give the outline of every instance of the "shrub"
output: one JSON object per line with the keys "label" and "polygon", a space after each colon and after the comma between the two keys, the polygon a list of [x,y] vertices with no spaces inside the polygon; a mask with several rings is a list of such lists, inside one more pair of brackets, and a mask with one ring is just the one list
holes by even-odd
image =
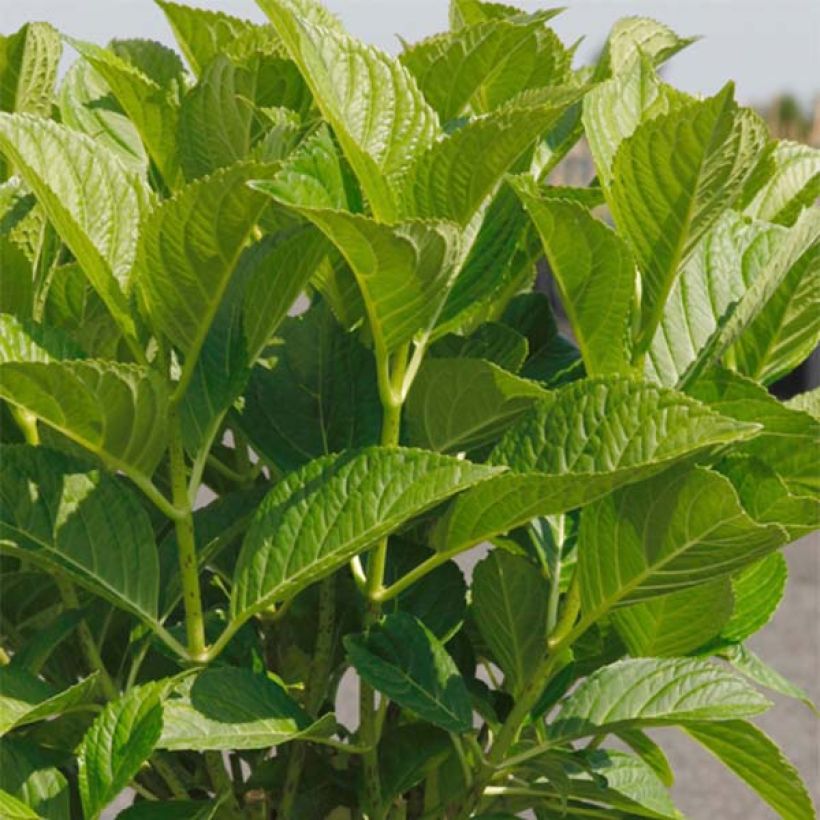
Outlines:
{"label": "shrub", "polygon": [[[80,56],[54,91],[62,39],[49,25],[34,22],[0,41],[0,180],[2,471],[1,811],[4,817],[96,817],[127,786],[138,796],[122,818],[509,817],[530,808],[540,817],[675,817],[669,765],[647,728],[677,725],[721,760],[785,818],[813,817],[810,797],[793,767],[750,719],[769,705],[760,688],[806,697],[743,645],[779,605],[787,573],[780,549],[817,524],[818,392],[781,403],[765,387],[808,357],[818,339],[820,153],[769,138],[760,117],[735,103],[731,83],[709,99],[693,98],[658,79],[657,66],[690,42],[650,19],[617,22],[597,64],[578,69],[542,14],[475,0],[453,0],[450,31],[405,48],[397,60],[353,39],[313,0],[259,0],[270,26],[160,0],[186,60],[156,42],[124,39],[104,47],[68,40]],[[598,174],[587,188],[551,185],[551,173],[584,137]],[[343,726],[333,713],[342,676],[350,670],[359,682],[360,719]],[[542,257],[552,270],[571,335],[533,284]],[[456,558],[489,542],[468,583]]]}

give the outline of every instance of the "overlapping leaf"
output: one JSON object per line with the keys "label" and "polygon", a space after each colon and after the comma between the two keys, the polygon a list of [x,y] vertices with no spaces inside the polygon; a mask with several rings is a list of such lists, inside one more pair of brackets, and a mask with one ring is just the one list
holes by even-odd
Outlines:
{"label": "overlapping leaf", "polygon": [[35,22],[25,24],[16,33],[0,37],[0,111],[26,113],[46,117],[50,115],[53,95],[62,51],[62,46],[59,33],[48,23]]}

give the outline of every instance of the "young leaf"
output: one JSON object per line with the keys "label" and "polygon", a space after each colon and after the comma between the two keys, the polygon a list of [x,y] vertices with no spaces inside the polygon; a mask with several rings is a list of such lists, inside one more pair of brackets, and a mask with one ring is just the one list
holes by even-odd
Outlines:
{"label": "young leaf", "polygon": [[134,365],[79,360],[63,362],[8,362],[0,365],[0,397],[36,417],[99,457],[111,468],[131,474],[151,475],[163,453],[167,438],[167,387],[156,371]]}
{"label": "young leaf", "polygon": [[0,729],[0,737],[14,728],[50,718],[60,714],[78,704],[88,702],[96,685],[96,677],[92,676],[61,691],[57,690],[39,678],[13,666],[0,667]]}
{"label": "young leaf", "polygon": [[579,507],[623,484],[639,481],[668,468],[676,461],[724,443],[745,439],[757,431],[747,424],[737,424],[678,393],[619,378],[599,379],[576,382],[554,392],[551,398],[540,403],[533,412],[509,429],[491,456],[491,462],[511,466],[511,473],[496,477],[459,498],[437,528],[434,538],[437,548],[457,552],[535,518]]}
{"label": "young leaf", "polygon": [[0,114],[0,148],[35,194],[50,221],[79,262],[90,281],[124,331],[133,337],[135,329],[126,296],[136,255],[136,242],[140,221],[148,200],[148,190],[137,176],[127,171],[116,156],[89,138],[64,126],[34,116]]}
{"label": "young leaf", "polygon": [[350,635],[343,639],[350,661],[363,680],[404,708],[409,710],[425,720],[448,731],[461,733],[469,730],[472,725],[472,711],[466,686],[455,664],[442,645],[419,621],[406,613],[398,612],[387,617],[363,635]]}
{"label": "young leaf", "polygon": [[96,820],[104,808],[125,788],[154,749],[162,731],[163,719],[160,697],[167,683],[161,680],[133,688],[118,700],[108,703],[85,734],[78,752],[79,780],[80,793],[85,817]]}
{"label": "young leaf", "polygon": [[617,74],[624,70],[638,54],[643,54],[650,58],[656,66],[661,64],[698,39],[697,37],[682,38],[664,24],[651,18],[634,16],[621,18],[613,26],[607,42],[607,55],[612,73]]}
{"label": "young leaf", "polygon": [[[343,331],[326,305],[320,303],[301,316],[286,319],[270,352],[277,356],[273,369],[256,366],[244,396],[244,406],[239,418],[242,428],[259,451],[283,469],[290,470],[322,455],[377,442],[382,422],[372,353],[361,344],[355,333]],[[300,243],[294,243],[294,255],[303,248]]]}
{"label": "young leaf", "polygon": [[289,599],[304,587],[329,574],[405,522],[454,494],[494,474],[495,469],[419,450],[375,447],[315,460],[280,482],[264,500],[246,537],[236,566],[231,605],[234,618],[244,619],[275,602]]}
{"label": "young leaf", "polygon": [[722,476],[701,468],[678,470],[674,473],[623,489],[594,503],[582,512],[578,566],[584,620],[593,621],[612,608],[691,588],[742,568],[765,556],[783,544],[787,536],[778,525],[761,526],[749,517],[741,507],[730,482]]}
{"label": "young leaf", "polygon": [[699,240],[725,209],[734,203],[751,173],[766,142],[765,127],[757,115],[737,107],[732,98],[732,87],[728,86],[714,97],[674,109],[671,113],[646,122],[620,147],[614,161],[610,203],[617,224],[632,246],[642,277],[642,314],[639,347],[648,347],[679,269]]}
{"label": "young leaf", "polygon": [[649,601],[618,609],[612,615],[617,630],[633,657],[669,657],[686,655],[704,645],[717,636],[732,614],[733,597],[732,586],[726,578],[714,582],[701,584],[697,586],[657,597]]}
{"label": "young leaf", "polygon": [[600,669],[585,680],[564,702],[555,720],[547,729],[552,740],[559,741],[612,732],[626,728],[683,724],[692,721],[723,721],[752,716],[766,710],[771,704],[740,677],[708,661],[693,659],[672,658],[668,659],[639,659],[620,661]]}
{"label": "young leaf", "polygon": [[534,403],[548,396],[548,392],[535,383],[518,377],[487,361],[469,358],[429,358],[421,367],[406,401],[406,428],[409,443],[439,452],[453,452],[473,449],[494,441],[503,430],[530,409]]}
{"label": "young leaf", "polygon": [[586,372],[591,376],[609,373],[629,373],[631,360],[630,338],[636,271],[629,249],[618,236],[581,206],[564,200],[540,198],[531,187],[518,184],[516,190],[534,223],[543,243],[545,252],[561,294],[562,300],[583,356]]}
{"label": "young leaf", "polygon": [[208,669],[195,676],[185,677],[162,702],[163,718],[162,734],[157,743],[157,748],[173,750],[259,749],[272,747],[297,738],[319,738],[334,731],[336,722],[330,714],[315,724],[281,686],[266,676],[245,669],[227,667]]}
{"label": "young leaf", "polygon": [[693,723],[685,725],[685,731],[701,744],[719,760],[737,775],[785,820],[798,820],[813,817],[815,813],[811,798],[798,772],[773,741],[752,723],[740,720],[731,720],[718,723]]}
{"label": "young leaf", "polygon": [[174,198],[166,200],[156,208],[144,223],[139,247],[137,283],[146,311],[154,326],[185,354],[187,368],[195,361],[246,241],[267,202],[264,196],[248,187],[246,183],[264,171],[266,166],[239,163],[186,186]]}
{"label": "young leaf", "polygon": [[505,688],[515,697],[530,680],[545,653],[546,641],[548,584],[537,567],[525,558],[512,555],[500,549],[495,549],[475,567],[472,586],[472,615],[484,640],[491,651],[493,658],[505,674]]}
{"label": "young leaf", "polygon": [[156,620],[159,582],[157,553],[150,521],[142,506],[120,480],[42,447],[4,445],[1,451],[4,468],[0,482],[0,550],[65,573],[96,594],[148,621]]}
{"label": "young leaf", "polygon": [[6,36],[0,36],[0,111],[26,113],[44,117],[50,117],[53,95],[62,49],[59,32],[47,23],[35,22],[25,24],[16,33]]}
{"label": "young leaf", "polygon": [[394,185],[416,158],[431,146],[439,130],[438,117],[424,99],[413,78],[399,62],[380,51],[306,18],[303,7],[311,8],[316,4],[291,0],[259,0],[260,6],[272,21],[291,58],[299,67],[324,117],[331,126],[368,199],[375,216],[382,220],[394,220],[398,213]]}

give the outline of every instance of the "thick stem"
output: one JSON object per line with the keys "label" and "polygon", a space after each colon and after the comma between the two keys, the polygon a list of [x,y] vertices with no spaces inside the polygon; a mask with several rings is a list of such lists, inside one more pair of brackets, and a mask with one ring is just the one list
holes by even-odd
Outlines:
{"label": "thick stem", "polygon": [[172,422],[172,431],[169,449],[172,492],[174,506],[186,510],[185,515],[175,520],[179,562],[184,605],[188,651],[193,660],[203,660],[206,656],[205,637],[193,519],[188,495],[185,460],[178,417],[175,412]]}
{"label": "thick stem", "polygon": [[[119,696],[119,691],[114,683],[103,662],[96,642],[86,621],[82,618],[77,627],[77,635],[84,655],[91,670],[98,673],[101,687],[106,698],[110,700],[116,700]],[[73,583],[65,576],[57,574],[54,578],[62,600],[67,610],[74,610],[80,609],[79,601]]]}

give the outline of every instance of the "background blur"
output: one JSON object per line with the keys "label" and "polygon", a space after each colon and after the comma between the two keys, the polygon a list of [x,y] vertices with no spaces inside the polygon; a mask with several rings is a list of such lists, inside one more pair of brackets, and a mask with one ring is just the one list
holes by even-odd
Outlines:
{"label": "background blur", "polygon": [[[585,37],[578,50],[578,63],[590,62],[598,53],[614,20],[630,14],[656,17],[683,35],[700,35],[703,39],[675,57],[664,70],[665,79],[690,93],[714,93],[729,78],[736,80],[738,100],[762,111],[774,135],[820,145],[820,0],[555,0],[507,0],[528,9],[564,4],[568,9],[551,23],[566,43]],[[795,544],[787,553],[792,573],[787,596],[774,620],[751,641],[751,648],[820,702],[820,543],[817,537]],[[71,36],[103,44],[113,37],[146,37],[173,45],[171,34],[159,9],[149,0],[0,0],[0,32],[8,34],[28,20],[46,20]],[[694,820],[766,820],[775,816],[704,751],[673,730],[662,730],[658,736],[679,775],[674,794],[681,809]],[[353,34],[395,53],[400,46],[396,34],[412,41],[447,28],[447,0],[325,0],[327,6],[337,13]],[[784,747],[800,770],[820,806],[820,722],[803,705],[775,697],[775,707],[759,720],[760,726]],[[579,147],[562,169],[563,182],[585,185],[594,174],[589,156]],[[190,0],[194,5],[207,6],[250,19],[263,20],[252,0]],[[337,709],[343,722],[356,723],[355,699],[342,697]],[[817,383],[820,359],[815,359],[803,377]],[[469,572],[477,557],[471,553],[463,568]],[[75,59],[69,48],[65,62]]]}

